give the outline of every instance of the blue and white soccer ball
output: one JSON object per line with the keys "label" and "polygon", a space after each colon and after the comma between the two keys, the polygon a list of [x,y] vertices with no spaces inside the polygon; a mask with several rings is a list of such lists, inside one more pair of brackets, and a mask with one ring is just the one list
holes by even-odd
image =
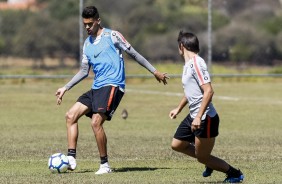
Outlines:
{"label": "blue and white soccer ball", "polygon": [[53,173],[63,173],[67,171],[69,164],[69,162],[67,156],[61,153],[56,153],[52,155],[49,158],[48,162],[48,166],[49,170]]}

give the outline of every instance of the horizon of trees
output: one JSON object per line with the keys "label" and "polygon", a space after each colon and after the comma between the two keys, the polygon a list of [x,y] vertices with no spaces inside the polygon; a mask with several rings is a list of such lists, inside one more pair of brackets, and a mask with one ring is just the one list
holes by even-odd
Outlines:
{"label": "horizon of trees", "polygon": [[[140,1],[122,0],[116,1],[106,0],[94,2],[89,0],[84,0],[84,6],[95,5],[99,11],[103,26],[120,31],[133,47],[152,62],[167,61],[177,62],[179,59],[177,47],[177,38],[179,30],[186,30],[194,33],[199,37],[201,49],[200,55],[207,59],[207,20],[208,16],[207,1],[197,0],[180,0],[176,1],[164,0],[146,0]],[[256,0],[241,1],[235,0],[213,0],[212,17],[212,46],[213,44],[212,61],[220,63],[231,62],[239,65],[240,63],[264,65],[282,64],[282,8],[279,0],[268,0],[270,1]],[[0,57],[12,56],[32,58],[36,61],[41,62],[47,57],[58,58],[62,60],[67,57],[75,58],[79,64],[79,0],[67,0],[63,1],[51,0],[37,0],[41,8],[37,11],[19,10],[0,10]]]}

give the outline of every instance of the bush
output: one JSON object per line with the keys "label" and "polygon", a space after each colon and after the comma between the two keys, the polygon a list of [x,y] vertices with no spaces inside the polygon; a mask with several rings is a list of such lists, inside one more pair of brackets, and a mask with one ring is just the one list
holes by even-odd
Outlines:
{"label": "bush", "polygon": [[277,36],[275,44],[275,46],[277,50],[277,59],[282,60],[282,43],[281,45],[282,41],[282,32],[280,32]]}
{"label": "bush", "polygon": [[[232,61],[236,63],[241,62],[245,62],[247,61],[252,64],[272,64],[273,58],[275,51],[275,49],[272,38],[268,35],[246,24],[243,26],[242,22],[240,27],[237,26],[236,21],[234,23],[221,30],[217,32],[214,41],[214,58],[221,60],[225,60]],[[222,53],[226,53],[223,55],[227,58],[222,58]]]}

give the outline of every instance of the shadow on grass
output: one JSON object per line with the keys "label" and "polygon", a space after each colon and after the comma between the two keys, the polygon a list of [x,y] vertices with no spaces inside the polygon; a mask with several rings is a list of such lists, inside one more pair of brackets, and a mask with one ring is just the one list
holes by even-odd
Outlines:
{"label": "shadow on grass", "polygon": [[[136,172],[148,171],[165,170],[174,169],[172,168],[166,168],[148,167],[124,167],[122,168],[114,168],[112,169],[113,173],[133,172],[138,171]],[[69,171],[65,173],[60,173],[63,174],[75,174],[82,173],[80,174],[87,173],[94,173],[98,170],[94,169],[85,169],[83,170]],[[223,181],[199,181],[195,182],[188,182],[190,183],[207,184],[223,184]]]}
{"label": "shadow on grass", "polygon": [[[163,168],[147,167],[125,167],[123,168],[114,168],[112,169],[114,173],[117,172],[127,172],[142,171],[153,171],[163,169],[171,169],[169,168]],[[92,169],[85,169],[83,170],[71,171],[67,172],[68,174],[77,173],[84,173],[95,172],[98,170]]]}
{"label": "shadow on grass", "polygon": [[70,171],[67,173],[71,174],[84,173],[95,172],[98,170],[90,169],[82,169],[84,170]]}
{"label": "shadow on grass", "polygon": [[169,168],[163,168],[147,167],[125,167],[121,168],[113,169],[114,172],[127,172],[142,171],[153,171],[161,169],[171,169]]}
{"label": "shadow on grass", "polygon": [[203,184],[223,184],[223,181],[210,181],[206,182],[198,182],[196,183]]}

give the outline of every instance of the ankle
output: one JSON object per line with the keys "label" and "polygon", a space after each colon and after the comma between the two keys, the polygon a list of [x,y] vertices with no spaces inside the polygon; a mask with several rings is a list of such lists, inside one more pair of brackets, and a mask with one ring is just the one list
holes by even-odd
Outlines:
{"label": "ankle", "polygon": [[101,161],[101,162],[99,163],[104,164],[108,162],[108,157],[106,156],[102,156],[104,157],[100,157]]}
{"label": "ankle", "polygon": [[68,149],[68,153],[67,156],[71,156],[75,158],[76,158],[76,149]]}
{"label": "ankle", "polygon": [[229,176],[236,177],[239,177],[241,175],[241,171],[232,167],[233,166],[229,166],[229,168],[227,172],[225,173]]}

